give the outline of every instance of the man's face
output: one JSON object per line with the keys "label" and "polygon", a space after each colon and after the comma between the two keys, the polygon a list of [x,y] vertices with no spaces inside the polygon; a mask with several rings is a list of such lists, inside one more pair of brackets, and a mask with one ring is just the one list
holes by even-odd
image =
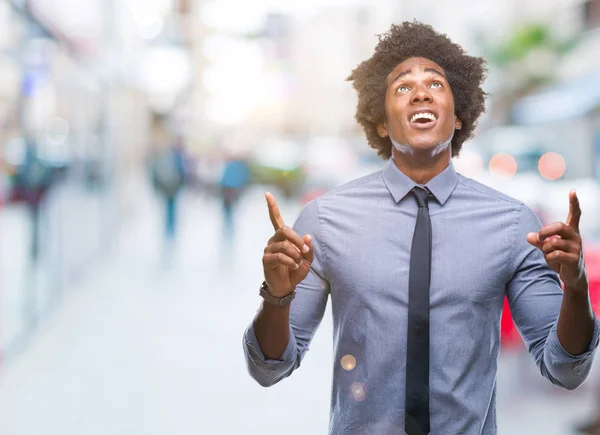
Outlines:
{"label": "man's face", "polygon": [[448,140],[453,134],[454,130],[462,127],[461,121],[456,118],[454,111],[454,98],[443,69],[436,63],[425,58],[412,57],[397,65],[387,78],[388,85],[385,99],[386,115],[386,120],[378,125],[378,132],[381,137],[391,136],[398,144],[409,147],[414,151],[432,151]]}

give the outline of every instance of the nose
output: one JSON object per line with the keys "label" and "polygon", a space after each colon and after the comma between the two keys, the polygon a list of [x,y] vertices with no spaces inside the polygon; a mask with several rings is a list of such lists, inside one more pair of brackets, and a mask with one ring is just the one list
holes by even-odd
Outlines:
{"label": "nose", "polygon": [[426,87],[422,86],[418,86],[414,91],[411,102],[414,103],[431,102],[434,100],[433,99],[432,95],[428,92]]}

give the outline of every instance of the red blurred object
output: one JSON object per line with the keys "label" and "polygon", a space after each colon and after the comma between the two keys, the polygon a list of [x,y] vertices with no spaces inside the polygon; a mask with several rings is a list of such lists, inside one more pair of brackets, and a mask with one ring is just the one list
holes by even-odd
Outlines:
{"label": "red blurred object", "polygon": [[[589,284],[591,301],[594,312],[600,315],[600,245],[584,246],[584,254]],[[507,299],[505,298],[504,303],[504,307],[501,320],[501,344],[503,348],[508,349],[523,346],[522,341],[514,323],[510,311]]]}
{"label": "red blurred object", "polygon": [[522,346],[522,341],[519,334],[513,321],[508,302],[508,300],[505,296],[504,301],[504,305],[500,324],[501,328],[501,347],[505,349],[513,348]]}
{"label": "red blurred object", "polygon": [[326,193],[327,193],[327,189],[323,188],[315,188],[310,190],[309,190],[302,195],[301,198],[301,205],[305,205],[312,200]]}

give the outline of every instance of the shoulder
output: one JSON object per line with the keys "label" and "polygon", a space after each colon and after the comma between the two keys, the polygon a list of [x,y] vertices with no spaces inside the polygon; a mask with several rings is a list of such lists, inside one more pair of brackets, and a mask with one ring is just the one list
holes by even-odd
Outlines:
{"label": "shoulder", "polygon": [[331,189],[307,202],[303,207],[300,213],[301,219],[314,219],[324,216],[336,216],[345,215],[349,210],[354,209],[361,203],[369,198],[373,197],[373,193],[383,184],[382,170],[375,172],[356,178]]}
{"label": "shoulder", "polygon": [[497,190],[489,186],[457,173],[458,177],[458,185],[475,197],[485,198],[493,202],[500,204],[504,204],[511,208],[519,208],[525,204],[521,201]]}
{"label": "shoulder", "polygon": [[539,230],[541,223],[539,218],[534,210],[522,201],[499,191],[485,184],[463,176],[459,174],[459,185],[462,186],[463,192],[467,192],[469,199],[490,210],[498,217],[505,216],[509,218],[512,225],[525,232]]}
{"label": "shoulder", "polygon": [[329,202],[338,200],[343,197],[350,196],[358,193],[365,192],[372,188],[375,188],[383,183],[382,170],[380,170],[349,181],[339,186],[333,188],[319,197],[321,201]]}

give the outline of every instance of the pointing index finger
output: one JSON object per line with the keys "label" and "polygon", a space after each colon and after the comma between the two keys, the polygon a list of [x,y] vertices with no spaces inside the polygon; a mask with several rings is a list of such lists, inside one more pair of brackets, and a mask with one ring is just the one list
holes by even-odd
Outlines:
{"label": "pointing index finger", "polygon": [[265,195],[269,211],[269,216],[272,224],[275,231],[277,231],[282,228],[285,224],[279,210],[278,206],[274,197],[270,192],[266,192]]}
{"label": "pointing index finger", "polygon": [[575,189],[572,189],[569,194],[569,200],[570,204],[569,209],[569,213],[567,219],[567,225],[577,230],[578,230],[581,215],[581,211],[579,201]]}

